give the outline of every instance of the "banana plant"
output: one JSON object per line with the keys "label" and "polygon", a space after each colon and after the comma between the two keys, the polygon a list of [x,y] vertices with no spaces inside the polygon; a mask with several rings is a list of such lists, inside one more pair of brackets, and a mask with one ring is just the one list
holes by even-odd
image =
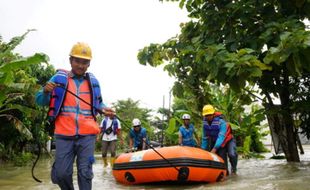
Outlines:
{"label": "banana plant", "polygon": [[173,145],[178,144],[178,134],[179,128],[182,124],[183,122],[181,118],[183,114],[188,113],[189,113],[188,111],[184,110],[175,110],[172,115],[168,122],[168,128],[165,130],[166,142],[167,140],[166,144],[169,145]]}
{"label": "banana plant", "polygon": [[14,37],[11,41],[7,43],[3,42],[0,35],[0,119],[4,120],[8,123],[15,127],[21,134],[25,135],[27,139],[32,139],[32,133],[25,127],[23,123],[18,116],[22,113],[26,117],[31,117],[35,110],[20,103],[20,102],[24,100],[26,93],[30,91],[35,85],[35,80],[30,76],[24,75],[23,70],[31,65],[49,61],[47,55],[41,53],[37,53],[32,56],[26,57],[22,57],[18,54],[14,54],[13,51],[17,45],[21,43],[29,32],[34,30],[28,30],[26,33],[18,37]]}
{"label": "banana plant", "polygon": [[[268,127],[267,124],[262,124],[265,119],[264,111],[261,106],[253,103],[248,106],[243,106],[251,101],[248,96],[243,94],[234,92],[229,86],[216,87],[216,85],[211,92],[212,96],[212,104],[216,105],[217,109],[225,115],[225,119],[231,124],[233,131],[234,135],[237,140],[239,148],[239,151],[243,153],[244,157],[258,157],[257,153],[265,152],[267,151],[262,142],[264,138],[268,133],[266,129]],[[252,92],[249,94],[253,94],[256,92],[252,89],[247,89],[247,92]]]}

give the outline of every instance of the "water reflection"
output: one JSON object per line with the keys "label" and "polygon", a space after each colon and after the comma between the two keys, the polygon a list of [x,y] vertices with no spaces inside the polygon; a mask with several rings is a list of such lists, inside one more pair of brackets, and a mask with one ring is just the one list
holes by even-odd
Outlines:
{"label": "water reflection", "polygon": [[[258,159],[240,160],[238,166],[238,176],[229,176],[226,181],[212,184],[198,184],[182,186],[182,189],[212,189],[219,190],[234,189],[238,190],[249,189],[257,189],[261,190],[270,189],[288,190],[293,189],[297,189],[302,190],[309,189],[310,183],[310,146],[304,146],[305,151],[305,155],[301,155],[302,163],[288,163],[284,160],[276,160],[268,159],[272,154],[266,154],[266,159]],[[31,166],[23,167],[14,167],[11,165],[0,165],[0,190],[37,190],[41,189],[50,190],[59,189],[57,185],[52,184],[50,178],[50,169],[52,164],[52,160],[48,158],[44,158],[39,161],[35,170],[35,176],[44,182],[42,183],[38,183],[33,180],[31,176]],[[104,168],[101,161],[100,154],[96,155],[97,162],[94,165],[94,173],[95,177],[93,181],[93,190],[110,189],[180,189],[180,186],[174,185],[146,185],[126,186],[118,183],[113,179],[111,168]],[[74,175],[74,180],[75,188],[78,189],[76,176],[76,172]]]}

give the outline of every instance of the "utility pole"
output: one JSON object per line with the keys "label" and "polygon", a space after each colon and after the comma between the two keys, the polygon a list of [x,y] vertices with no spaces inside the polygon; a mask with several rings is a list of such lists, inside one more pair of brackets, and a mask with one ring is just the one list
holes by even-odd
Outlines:
{"label": "utility pole", "polygon": [[[162,119],[161,128],[162,126],[161,133],[161,147],[163,147],[164,133],[164,113],[162,113]],[[164,112],[165,104],[165,96],[163,96],[163,110]]]}
{"label": "utility pole", "polygon": [[168,125],[169,123],[169,122],[171,114],[171,90],[173,89],[170,89],[169,92],[169,100],[168,104],[169,102],[168,107],[168,116],[167,121],[168,119]]}

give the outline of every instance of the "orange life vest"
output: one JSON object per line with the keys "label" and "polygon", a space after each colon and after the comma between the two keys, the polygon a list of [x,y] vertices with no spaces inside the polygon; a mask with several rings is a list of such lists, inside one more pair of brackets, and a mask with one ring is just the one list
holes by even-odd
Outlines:
{"label": "orange life vest", "polygon": [[[60,112],[55,121],[55,134],[69,136],[82,135],[86,135],[99,134],[100,130],[98,125],[92,113],[92,107],[83,102],[75,97],[71,93],[66,93]],[[78,96],[87,102],[91,102],[91,92],[89,84],[87,80],[85,80],[81,83],[79,87],[77,87],[74,81],[71,77],[68,77],[68,85],[67,89],[72,92],[73,92]]]}

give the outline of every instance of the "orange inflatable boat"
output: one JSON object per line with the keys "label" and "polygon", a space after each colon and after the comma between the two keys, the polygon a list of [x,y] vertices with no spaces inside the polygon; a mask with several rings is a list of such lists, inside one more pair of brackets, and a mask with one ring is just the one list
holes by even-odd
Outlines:
{"label": "orange inflatable boat", "polygon": [[136,184],[145,183],[166,182],[170,181],[186,183],[189,182],[205,182],[209,183],[222,180],[225,175],[226,177],[226,168],[222,159],[217,155],[198,148],[182,146],[172,146],[170,147],[157,148],[131,153],[121,154],[115,161],[113,168],[113,177],[119,182],[125,184]]}

